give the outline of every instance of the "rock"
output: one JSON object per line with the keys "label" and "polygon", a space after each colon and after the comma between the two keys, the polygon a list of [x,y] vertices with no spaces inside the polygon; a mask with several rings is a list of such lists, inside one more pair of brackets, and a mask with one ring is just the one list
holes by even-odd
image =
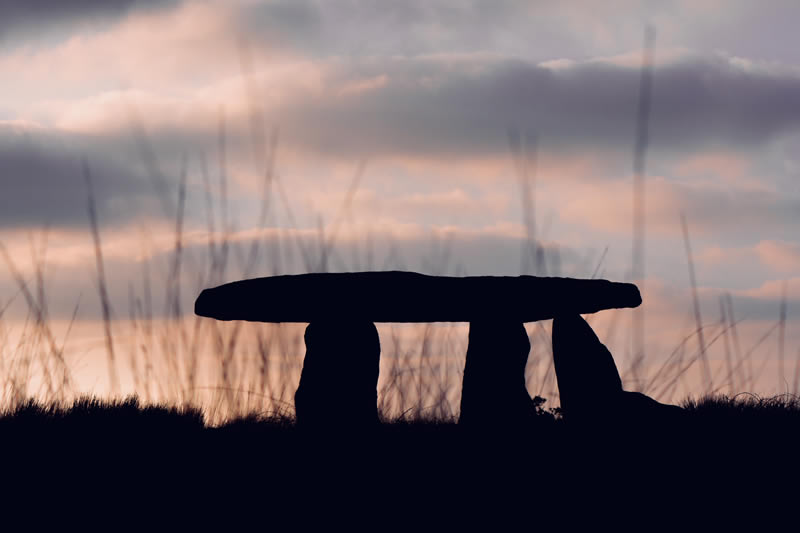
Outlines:
{"label": "rock", "polygon": [[536,412],[535,406],[527,391],[525,383],[525,369],[530,348],[529,338],[523,324],[518,322],[503,322],[482,321],[470,323],[469,338],[462,388],[460,423],[469,426],[480,426],[512,427],[529,422]]}
{"label": "rock", "polygon": [[620,377],[612,355],[585,320],[578,315],[559,316],[553,321],[552,339],[554,364],[561,401],[561,408],[566,421],[582,423],[604,423],[608,421],[625,421],[655,422],[671,420],[682,413],[682,409],[676,406],[663,404],[641,393],[624,391]]}
{"label": "rock", "polygon": [[195,314],[223,320],[242,320],[268,322],[309,322],[345,319],[362,320],[372,322],[444,322],[503,321],[521,323],[553,318],[560,315],[592,313],[603,309],[638,306],[642,301],[636,285],[603,280],[524,276],[513,277],[491,276],[461,277],[429,276],[412,272],[382,272],[326,273],[276,276],[237,281],[202,291],[195,303]]}
{"label": "rock", "polygon": [[377,329],[373,323],[364,321],[341,321],[312,322],[307,327],[305,333],[306,352],[300,382],[295,395],[296,416],[298,425],[304,427],[365,427],[378,423],[377,404],[377,387],[380,357],[380,344]]}
{"label": "rock", "polygon": [[654,422],[661,424],[667,423],[678,422],[682,419],[684,411],[681,407],[674,405],[661,403],[640,392],[627,391],[623,391],[623,396],[619,406],[622,416],[630,420],[636,419],[643,423]]}

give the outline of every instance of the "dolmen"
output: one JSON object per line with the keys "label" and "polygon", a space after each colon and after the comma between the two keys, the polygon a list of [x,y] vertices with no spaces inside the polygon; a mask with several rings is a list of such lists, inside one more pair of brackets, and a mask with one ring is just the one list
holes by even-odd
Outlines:
{"label": "dolmen", "polygon": [[377,389],[380,345],[375,322],[469,322],[470,326],[462,390],[460,424],[475,427],[522,425],[535,413],[535,406],[525,387],[525,368],[531,345],[523,323],[554,318],[554,360],[565,418],[583,419],[593,411],[589,405],[612,398],[626,404],[614,360],[580,315],[615,308],[633,308],[642,302],[636,285],[603,280],[529,276],[507,277],[486,276],[472,277],[430,276],[412,272],[388,271],[382,272],[326,273],[275,276],[237,281],[202,291],[195,303],[195,314],[222,320],[308,323],[304,336],[306,352],[295,400],[297,424],[306,427],[323,427],[328,424],[366,426],[377,423]]}

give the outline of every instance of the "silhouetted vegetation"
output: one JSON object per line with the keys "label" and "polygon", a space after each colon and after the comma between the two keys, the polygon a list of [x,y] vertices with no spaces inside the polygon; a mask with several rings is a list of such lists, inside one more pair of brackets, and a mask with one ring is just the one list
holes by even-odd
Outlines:
{"label": "silhouetted vegetation", "polygon": [[[127,451],[147,460],[162,461],[174,450],[180,453],[171,459],[198,456],[198,451],[210,452],[208,446],[219,447],[218,452],[207,454],[202,462],[207,465],[234,460],[268,469],[297,459],[304,449],[315,448],[317,454],[333,454],[338,442],[348,447],[360,442],[390,463],[413,457],[419,461],[443,459],[436,452],[451,453],[484,450],[485,460],[498,460],[490,451],[504,450],[508,454],[523,453],[531,463],[541,468],[543,459],[554,454],[567,467],[569,450],[582,447],[608,450],[623,444],[622,453],[648,454],[655,462],[668,443],[680,442],[692,449],[697,446],[713,447],[715,454],[726,449],[741,452],[740,464],[764,458],[750,456],[745,447],[766,445],[780,454],[780,444],[787,444],[787,453],[800,438],[800,398],[789,395],[765,398],[749,395],[711,396],[683,401],[685,417],[678,423],[655,427],[634,421],[626,428],[607,422],[616,418],[611,410],[598,409],[599,419],[587,428],[563,419],[558,409],[546,409],[542,398],[535,398],[536,414],[526,427],[515,426],[488,433],[460,425],[455,417],[439,419],[404,415],[383,421],[373,430],[354,432],[338,431],[348,427],[346,408],[342,412],[341,425],[309,430],[296,426],[294,418],[285,414],[252,414],[232,419],[218,426],[207,425],[201,410],[190,406],[143,406],[135,396],[119,400],[102,400],[83,396],[70,405],[44,404],[31,399],[0,415],[0,440],[6,448],[19,446],[19,452],[31,452],[30,446],[47,446],[50,451],[39,459],[47,462],[59,454],[81,450],[91,461],[92,450],[102,449],[103,457],[115,456],[114,463],[128,461]],[[652,443],[656,449],[632,450],[624,444],[653,436],[664,438]],[[591,444],[573,437],[612,426],[619,432],[598,432],[593,434]],[[670,452],[678,457],[684,455],[677,447]]]}

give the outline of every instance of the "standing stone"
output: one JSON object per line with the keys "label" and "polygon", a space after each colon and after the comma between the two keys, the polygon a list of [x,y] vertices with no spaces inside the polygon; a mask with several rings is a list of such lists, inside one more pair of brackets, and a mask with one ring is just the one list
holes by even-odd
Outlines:
{"label": "standing stone", "polygon": [[377,329],[373,323],[365,321],[318,321],[308,324],[305,333],[306,352],[300,382],[295,394],[296,422],[303,427],[346,426],[365,427],[377,424],[377,387],[380,357],[380,344]]}
{"label": "standing stone", "polygon": [[535,413],[535,406],[528,393],[525,384],[525,369],[530,348],[530,342],[523,323],[502,321],[494,322],[482,321],[470,323],[469,338],[462,388],[460,424],[474,426],[517,426],[521,423],[528,422]]}
{"label": "standing stone", "polygon": [[582,422],[660,422],[671,420],[683,413],[678,406],[662,404],[641,393],[624,391],[620,377],[612,355],[585,320],[577,314],[554,318],[552,334],[554,364],[561,401],[561,408],[566,420]]}
{"label": "standing stone", "polygon": [[610,403],[616,401],[623,391],[621,379],[612,356],[608,349],[602,344],[586,321],[577,314],[554,319],[552,333],[554,366],[559,390],[562,411],[566,419],[593,417],[602,411],[611,409]]}

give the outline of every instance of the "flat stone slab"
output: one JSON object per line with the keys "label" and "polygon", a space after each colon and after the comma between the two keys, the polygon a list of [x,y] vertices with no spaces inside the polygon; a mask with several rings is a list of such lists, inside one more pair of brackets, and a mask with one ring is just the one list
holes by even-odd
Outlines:
{"label": "flat stone slab", "polygon": [[386,271],[380,272],[326,273],[276,276],[242,280],[203,290],[195,302],[195,314],[222,320],[241,320],[263,322],[291,322],[306,323],[324,320],[367,320],[373,322],[470,322],[479,320],[529,322],[548,319],[567,314],[587,314],[606,309],[638,307],[642,300],[638,289],[634,284],[613,282],[606,280],[527,276],[507,277],[492,276],[458,277],[432,276],[411,272]]}

